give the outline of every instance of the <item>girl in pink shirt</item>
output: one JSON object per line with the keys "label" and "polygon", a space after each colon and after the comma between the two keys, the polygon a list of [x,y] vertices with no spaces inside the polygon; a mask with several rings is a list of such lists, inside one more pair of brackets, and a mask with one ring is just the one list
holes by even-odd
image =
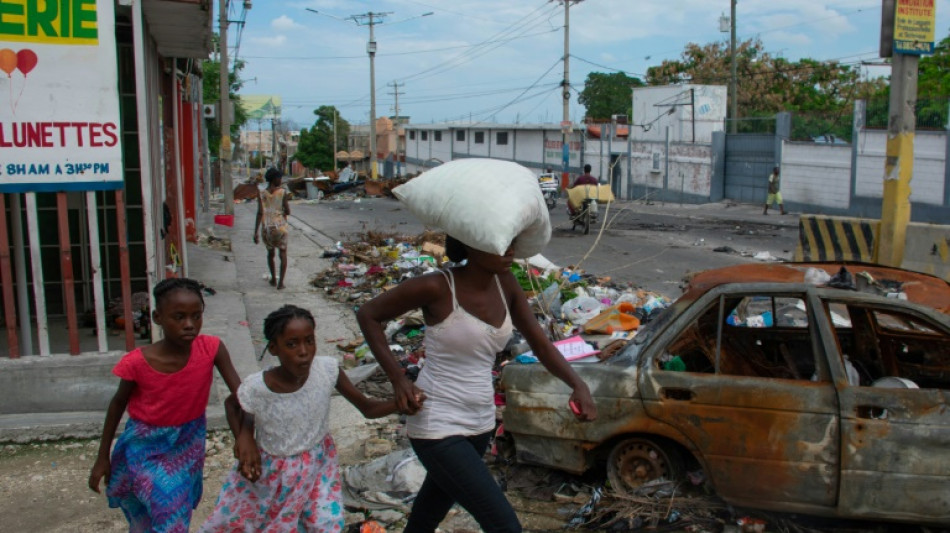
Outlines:
{"label": "girl in pink shirt", "polygon": [[[132,532],[158,531],[187,533],[192,512],[201,498],[206,431],[205,411],[213,377],[211,368],[216,367],[232,393],[226,401],[226,408],[237,415],[227,417],[239,421],[232,430],[237,436],[241,415],[240,407],[234,395],[241,382],[226,348],[217,337],[200,335],[204,306],[200,283],[184,278],[162,280],[154,287],[155,308],[151,319],[163,329],[164,339],[129,352],[116,364],[113,371],[121,380],[107,411],[98,456],[90,474],[89,487],[98,493],[100,480],[104,478],[110,507],[120,507],[128,520]],[[126,407],[130,414],[125,429],[117,440],[110,460],[109,449]]]}

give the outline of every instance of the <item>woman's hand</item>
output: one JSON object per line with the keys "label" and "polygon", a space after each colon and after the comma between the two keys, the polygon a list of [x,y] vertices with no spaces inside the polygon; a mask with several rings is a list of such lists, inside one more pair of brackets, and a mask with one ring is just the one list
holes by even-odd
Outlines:
{"label": "woman's hand", "polygon": [[413,383],[407,379],[403,379],[394,385],[394,394],[398,412],[402,414],[412,415],[416,413],[421,409],[425,396],[424,392]]}
{"label": "woman's hand", "polygon": [[575,388],[569,400],[570,406],[576,418],[581,421],[593,421],[597,419],[597,409],[594,403],[589,390],[585,384],[584,386]]}
{"label": "woman's hand", "polygon": [[235,446],[235,455],[238,460],[240,473],[247,479],[252,482],[256,482],[259,478],[261,474],[261,459],[259,451],[252,435],[248,432],[242,432],[236,441]]}
{"label": "woman's hand", "polygon": [[104,458],[100,457],[96,461],[92,467],[88,483],[90,489],[97,493],[101,493],[99,486],[100,480],[104,479],[107,486],[111,476],[111,464],[108,457]]}
{"label": "woman's hand", "polygon": [[253,237],[253,240],[254,244],[259,244],[259,236],[256,232]]}

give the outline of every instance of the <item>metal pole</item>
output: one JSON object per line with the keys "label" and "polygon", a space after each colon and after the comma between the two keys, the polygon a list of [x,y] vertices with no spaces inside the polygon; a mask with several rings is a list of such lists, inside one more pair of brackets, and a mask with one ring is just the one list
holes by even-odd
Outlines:
{"label": "metal pole", "polygon": [[561,130],[562,128],[562,171],[561,184],[562,188],[567,188],[569,184],[568,181],[570,157],[569,140],[568,135],[570,127],[570,112],[569,108],[570,100],[570,64],[569,60],[570,54],[569,8],[572,0],[564,0],[564,39],[563,62],[562,98],[563,100]]}
{"label": "metal pole", "polygon": [[730,30],[731,34],[730,41],[730,53],[731,73],[730,86],[731,110],[731,118],[730,133],[737,133],[738,118],[737,89],[737,72],[736,49],[736,8],[737,0],[731,0],[731,7]]}
{"label": "metal pole", "polygon": [[334,172],[338,172],[339,168],[338,166],[337,151],[337,118],[338,112],[334,106],[333,117],[333,160],[334,164],[333,169]]}
{"label": "metal pole", "polygon": [[232,215],[234,211],[233,186],[231,172],[231,144],[230,131],[231,125],[229,91],[230,87],[229,76],[228,43],[227,35],[228,27],[228,15],[227,0],[219,0],[219,22],[220,26],[219,45],[220,75],[219,79],[220,103],[220,124],[221,134],[219,159],[221,175],[220,179],[223,192],[225,214]]}
{"label": "metal pole", "polygon": [[25,250],[28,249],[24,241],[25,234],[22,221],[23,214],[20,199],[23,193],[13,193],[11,197],[10,207],[11,211],[11,227],[14,243],[13,249],[14,253],[14,270],[16,277],[17,303],[18,307],[20,332],[19,338],[21,342],[20,355],[34,355],[30,314],[30,307],[28,291],[29,287],[26,265]]}
{"label": "metal pole", "polygon": [[377,144],[376,133],[375,83],[374,59],[376,50],[376,43],[374,37],[374,12],[368,12],[369,22],[368,23],[370,35],[367,46],[370,62],[370,83],[371,87],[370,118],[370,165],[371,179],[378,179],[377,166],[377,157],[376,148]]}

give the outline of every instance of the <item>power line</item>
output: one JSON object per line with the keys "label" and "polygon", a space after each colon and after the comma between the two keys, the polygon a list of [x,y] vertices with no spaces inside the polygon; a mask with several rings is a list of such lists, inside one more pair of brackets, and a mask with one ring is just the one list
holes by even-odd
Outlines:
{"label": "power line", "polygon": [[[403,81],[422,79],[448,71],[472,60],[494,49],[491,46],[497,43],[501,39],[518,30],[523,26],[523,21],[531,17],[548,6],[547,2],[545,2],[504,29],[484,41],[474,46],[472,50],[457,55],[435,65],[413,74],[403,77]],[[479,50],[480,47],[484,47],[488,45],[486,48]]]}
{"label": "power line", "polygon": [[[433,49],[407,51],[403,52],[377,53],[377,57],[386,57],[438,53],[444,52],[447,50],[471,48],[482,46],[487,43],[483,41],[479,43],[444,47]],[[244,57],[250,59],[304,60],[333,60],[356,59],[362,59],[364,55],[332,56],[267,56],[245,55]],[[500,43],[506,43],[556,32],[558,28],[546,30],[488,42],[491,44]]]}

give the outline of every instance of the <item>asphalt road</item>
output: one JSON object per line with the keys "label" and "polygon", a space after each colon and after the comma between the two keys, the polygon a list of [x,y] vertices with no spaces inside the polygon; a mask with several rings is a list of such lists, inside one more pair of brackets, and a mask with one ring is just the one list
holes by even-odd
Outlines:
{"label": "asphalt road", "polygon": [[[749,262],[762,262],[755,255],[766,251],[774,258],[791,260],[798,237],[797,216],[762,216],[760,206],[719,203],[701,206],[672,204],[645,204],[638,202],[617,202],[600,218],[608,222],[599,236],[600,224],[586,236],[579,227],[572,231],[563,199],[551,213],[552,239],[542,254],[557,265],[578,267],[598,276],[609,276],[616,282],[627,282],[674,298],[679,295],[682,278],[690,273],[725,266]],[[396,200],[391,198],[349,198],[311,203],[295,202],[292,206],[292,216],[333,240],[353,240],[360,233],[370,230],[413,235],[427,229]]]}

